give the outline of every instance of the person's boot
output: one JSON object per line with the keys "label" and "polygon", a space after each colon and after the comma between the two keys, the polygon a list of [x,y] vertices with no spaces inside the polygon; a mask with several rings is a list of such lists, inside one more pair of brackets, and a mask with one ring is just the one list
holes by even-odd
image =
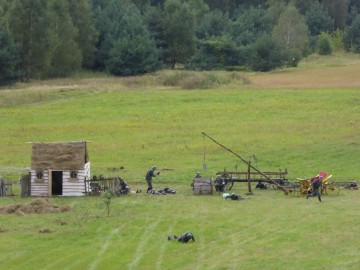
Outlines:
{"label": "person's boot", "polygon": [[321,199],[320,195],[319,197],[318,195],[319,202],[322,202]]}

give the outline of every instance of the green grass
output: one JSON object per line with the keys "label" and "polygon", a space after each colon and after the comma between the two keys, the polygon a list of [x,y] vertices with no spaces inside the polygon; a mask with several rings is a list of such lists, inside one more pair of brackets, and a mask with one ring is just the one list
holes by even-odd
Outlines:
{"label": "green grass", "polygon": [[[16,183],[25,168],[30,166],[31,144],[26,142],[87,140],[92,174],[118,175],[124,178],[134,190],[145,187],[144,175],[149,166],[156,165],[163,173],[153,181],[156,188],[169,186],[178,190],[176,195],[157,196],[140,193],[113,199],[109,218],[99,197],[65,198],[51,198],[55,204],[72,206],[71,212],[51,214],[0,215],[0,253],[1,269],[237,269],[357,269],[360,262],[359,255],[360,239],[356,231],[360,218],[357,212],[360,205],[358,191],[341,190],[339,195],[324,196],[321,204],[313,198],[286,196],[279,190],[254,191],[255,196],[245,196],[246,185],[235,184],[234,191],[247,199],[242,201],[229,201],[216,194],[212,196],[193,196],[189,185],[196,171],[207,177],[214,177],[216,172],[225,169],[245,170],[246,166],[236,157],[202,136],[203,131],[265,172],[288,168],[290,180],[314,176],[320,171],[327,171],[336,180],[358,179],[359,171],[360,99],[358,87],[327,87],[315,85],[311,88],[286,88],[275,85],[277,73],[272,74],[272,86],[258,87],[256,81],[263,78],[263,74],[252,74],[216,72],[185,76],[166,71],[140,77],[120,78],[108,77],[103,74],[89,78],[85,76],[15,85],[0,91],[0,175]],[[197,242],[184,245],[167,240],[167,236],[182,233],[189,230],[194,233]],[[19,186],[14,183],[14,196],[0,198],[1,206],[31,202],[34,198],[19,198]],[[295,71],[288,70],[285,78],[290,81]],[[201,169],[204,162],[204,146],[207,170]],[[178,79],[174,86],[163,83]],[[43,228],[49,229],[52,233],[39,233]],[[251,157],[254,153],[257,159],[257,164]],[[61,226],[59,221],[66,221],[66,225]]]}
{"label": "green grass", "polygon": [[[109,218],[104,208],[99,207],[101,198],[97,197],[71,198],[53,198],[54,204],[71,206],[73,211],[57,214],[29,214],[24,216],[10,215],[1,217],[1,253],[2,269],[52,269],[56,267],[62,269],[357,269],[360,262],[359,255],[360,238],[356,232],[356,227],[360,220],[357,210],[360,206],[357,191],[342,190],[339,195],[324,196],[321,205],[315,198],[309,199],[285,196],[281,192],[272,190],[255,191],[255,195],[240,201],[225,200],[220,196],[193,196],[187,185],[174,184],[173,186],[179,193],[175,195],[164,195],[133,194],[113,199]],[[189,230],[195,234],[196,243],[182,244],[173,241],[167,241],[167,235],[179,234]],[[23,199],[15,197],[2,199],[3,205],[29,202],[31,198]],[[245,185],[237,184],[232,191],[242,194],[246,191]],[[43,228],[49,229],[51,233],[38,233]],[[66,221],[66,225],[61,226],[58,221]],[[133,188],[142,186],[133,184]]]}
{"label": "green grass", "polygon": [[[25,95],[31,95],[34,99],[41,94],[47,96],[31,103],[24,102],[14,105],[6,105],[0,108],[1,128],[2,134],[1,138],[0,161],[1,166],[21,168],[30,166],[31,145],[26,142],[90,140],[88,148],[93,174],[110,174],[113,168],[125,167],[120,176],[131,181],[142,180],[147,168],[154,164],[161,168],[173,169],[163,174],[161,180],[183,182],[191,178],[197,170],[201,170],[204,157],[204,145],[208,170],[202,173],[207,176],[213,176],[216,171],[236,168],[245,169],[240,160],[201,135],[205,132],[246,159],[252,154],[256,155],[258,168],[265,171],[288,168],[290,178],[311,176],[322,170],[332,173],[336,179],[343,180],[356,179],[359,173],[354,167],[358,158],[359,148],[360,98],[358,89],[308,89],[304,90],[290,89],[281,90],[251,89],[230,89],[188,90],[171,89],[159,90],[125,90],[121,91],[52,90],[49,95],[39,90],[19,90]],[[0,94],[10,96],[16,104],[16,96],[23,97],[16,91]]]}

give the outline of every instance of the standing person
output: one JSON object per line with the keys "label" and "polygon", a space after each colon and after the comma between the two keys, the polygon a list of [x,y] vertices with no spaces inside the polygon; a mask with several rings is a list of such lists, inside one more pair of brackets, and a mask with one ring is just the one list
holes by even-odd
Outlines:
{"label": "standing person", "polygon": [[320,190],[319,190],[322,185],[322,180],[324,176],[320,174],[315,177],[310,179],[311,187],[312,185],[312,190],[310,194],[307,194],[306,198],[308,199],[308,197],[313,197],[317,196],[320,203],[321,201],[321,195]]}
{"label": "standing person", "polygon": [[160,175],[160,172],[155,173],[156,169],[156,166],[152,166],[147,172],[145,176],[145,179],[148,185],[148,189],[147,191],[151,190],[152,188],[152,178],[158,176],[156,175]]}

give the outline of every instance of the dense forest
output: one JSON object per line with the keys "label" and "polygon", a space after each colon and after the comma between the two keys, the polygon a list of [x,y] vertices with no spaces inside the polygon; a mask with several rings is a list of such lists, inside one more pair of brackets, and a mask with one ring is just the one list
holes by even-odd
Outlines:
{"label": "dense forest", "polygon": [[360,0],[0,0],[0,86],[20,80],[40,79],[69,76],[80,70],[104,71],[114,75],[123,76],[142,74],[165,68],[175,68],[179,67],[190,70],[212,70],[216,69],[266,71],[288,66],[296,66],[301,59],[312,53],[331,54],[336,50],[344,50],[355,53],[360,53]]}

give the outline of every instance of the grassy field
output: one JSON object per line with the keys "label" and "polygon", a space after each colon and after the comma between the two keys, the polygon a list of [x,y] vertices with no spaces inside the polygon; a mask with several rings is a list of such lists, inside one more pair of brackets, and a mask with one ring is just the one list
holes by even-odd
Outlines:
{"label": "grassy field", "polygon": [[[145,189],[144,175],[149,166],[156,165],[163,173],[153,182],[156,188],[169,186],[178,190],[176,195],[157,196],[141,193],[112,199],[110,217],[108,217],[100,197],[68,198],[50,198],[54,204],[71,206],[71,211],[62,213],[0,215],[1,250],[0,255],[1,269],[140,269],[358,269],[360,238],[356,232],[360,219],[357,211],[360,205],[358,191],[341,190],[339,195],[324,196],[323,203],[302,197],[285,196],[280,190],[255,191],[255,196],[246,196],[246,185],[235,184],[234,191],[247,199],[240,201],[225,200],[218,194],[207,196],[194,196],[189,186],[195,172],[200,171],[204,177],[214,177],[216,172],[223,170],[245,170],[246,166],[236,157],[202,136],[203,131],[252,163],[260,170],[267,171],[288,170],[290,180],[314,176],[320,171],[327,171],[336,180],[346,181],[359,178],[360,94],[360,58],[355,56],[312,57],[300,63],[299,68],[264,74],[257,73],[164,71],[140,77],[116,78],[97,74],[92,76],[80,74],[73,78],[24,83],[0,90],[0,175],[15,182],[30,164],[31,142],[87,140],[92,174],[123,177],[133,189]],[[195,234],[196,242],[184,245],[166,239],[168,235],[179,234],[189,230]],[[27,204],[35,199],[15,196],[0,199],[1,206]],[[14,191],[18,196],[18,186],[14,184]],[[202,169],[203,163],[207,164],[207,170]],[[47,233],[38,233],[46,229]]]}
{"label": "grassy field", "polygon": [[[52,198],[53,202],[58,205],[68,205],[72,207],[71,212],[51,214],[2,215],[0,223],[1,239],[1,251],[0,256],[2,269],[188,269],[357,269],[360,262],[359,255],[360,239],[356,230],[360,220],[358,213],[360,203],[358,192],[342,190],[339,195],[324,196],[321,204],[314,198],[307,199],[283,195],[280,191],[269,190],[255,191],[255,195],[240,201],[223,200],[221,196],[194,196],[186,185],[172,184],[179,194],[165,195],[132,194],[112,199],[110,217],[101,206],[101,197],[69,198]],[[167,241],[167,236],[182,233],[191,230],[195,236],[196,243],[181,244],[174,241]],[[31,199],[2,198],[2,204],[27,203]],[[239,194],[244,194],[246,188],[238,184],[233,191]],[[50,233],[38,233],[45,229]]]}

